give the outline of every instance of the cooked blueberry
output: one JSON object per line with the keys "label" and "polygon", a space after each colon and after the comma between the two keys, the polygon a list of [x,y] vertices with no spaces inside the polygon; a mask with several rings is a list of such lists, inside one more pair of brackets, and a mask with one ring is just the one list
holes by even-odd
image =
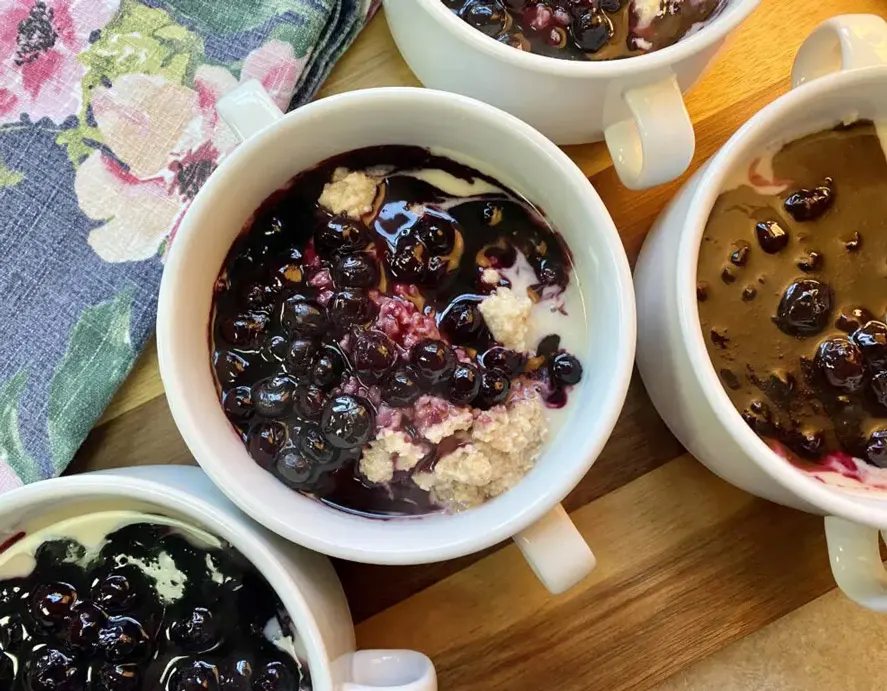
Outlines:
{"label": "cooked blueberry", "polygon": [[754,401],[747,409],[743,411],[742,416],[746,423],[758,434],[762,436],[769,436],[774,433],[774,429],[771,410],[765,402],[759,401]]}
{"label": "cooked blueberry", "polygon": [[787,246],[789,241],[789,236],[787,232],[778,221],[764,221],[757,224],[755,229],[757,240],[762,250],[766,253],[771,254],[775,254],[779,252]]}
{"label": "cooked blueberry", "polygon": [[247,443],[250,456],[261,466],[266,468],[271,465],[287,438],[286,428],[282,423],[275,421],[271,421],[258,424],[251,428],[248,435]]}
{"label": "cooked blueberry", "polygon": [[463,300],[451,305],[444,313],[440,323],[441,331],[447,335],[453,344],[466,344],[476,340],[484,330],[485,322],[476,302]]}
{"label": "cooked blueberry", "polygon": [[105,664],[93,669],[95,691],[138,691],[141,687],[141,674],[138,664],[121,664],[117,665]]}
{"label": "cooked blueberry", "polygon": [[819,458],[824,451],[825,441],[824,435],[820,430],[810,429],[795,429],[784,433],[782,440],[790,449],[800,456],[805,458],[814,459]]}
{"label": "cooked blueberry", "polygon": [[217,351],[214,356],[214,366],[219,383],[229,385],[237,382],[246,372],[249,366],[249,362],[245,358],[238,354],[230,351]]}
{"label": "cooked blueberry", "polygon": [[18,655],[22,650],[24,644],[30,637],[21,614],[17,612],[13,612],[0,618],[0,649],[11,654]]}
{"label": "cooked blueberry", "polygon": [[388,336],[380,332],[370,331],[358,337],[354,349],[354,366],[359,376],[367,383],[373,383],[381,381],[393,368],[397,361],[397,352],[394,344]]}
{"label": "cooked blueberry", "polygon": [[316,342],[310,339],[297,338],[289,344],[286,360],[289,370],[293,372],[303,372],[307,370],[311,363],[318,348]]}
{"label": "cooked blueberry", "polygon": [[31,596],[31,613],[36,622],[42,626],[52,628],[72,618],[74,605],[77,601],[77,593],[73,586],[67,583],[59,582],[38,585]]}
{"label": "cooked blueberry", "polygon": [[506,28],[508,20],[508,16],[501,0],[470,0],[459,12],[459,16],[469,24],[488,36],[495,38]]}
{"label": "cooked blueberry", "polygon": [[489,408],[504,403],[507,399],[510,392],[511,384],[510,380],[507,375],[499,370],[482,370],[481,377],[480,388],[476,402],[476,406],[484,408]]}
{"label": "cooked blueberry", "polygon": [[267,339],[262,350],[262,356],[265,361],[271,363],[283,362],[286,358],[289,348],[289,342],[283,336],[275,335]]}
{"label": "cooked blueberry", "polygon": [[307,457],[297,449],[290,449],[282,453],[275,466],[276,474],[291,487],[302,490],[310,490],[317,475],[316,465]]}
{"label": "cooked blueberry", "polygon": [[278,288],[286,294],[303,288],[303,273],[299,264],[294,261],[285,261],[273,264],[269,272],[271,280]]}
{"label": "cooked blueberry", "polygon": [[554,357],[550,366],[551,376],[558,384],[565,385],[577,385],[581,379],[583,371],[582,367],[578,359],[567,353],[560,353]]}
{"label": "cooked blueberry", "polygon": [[614,35],[614,28],[611,20],[604,14],[590,10],[575,19],[569,27],[570,37],[577,48],[581,51],[595,53],[605,46]]}
{"label": "cooked blueberry", "polygon": [[211,663],[198,660],[176,670],[170,678],[169,687],[170,691],[218,691],[220,682],[218,669]]}
{"label": "cooked blueberry", "polygon": [[352,254],[340,257],[335,266],[333,275],[336,285],[343,287],[372,288],[378,285],[380,278],[378,263],[369,254]]}
{"label": "cooked blueberry", "polygon": [[266,283],[256,281],[247,284],[240,290],[240,300],[243,305],[250,309],[260,309],[272,303],[277,296],[277,292],[274,287]]}
{"label": "cooked blueberry", "polygon": [[100,630],[96,646],[98,650],[109,663],[137,662],[145,659],[150,652],[150,643],[148,635],[139,622],[132,618],[124,616],[116,616],[110,618],[104,628]]}
{"label": "cooked blueberry", "polygon": [[301,417],[307,419],[315,419],[319,417],[326,401],[326,397],[323,391],[313,386],[302,386],[297,389],[295,397],[295,411]]}
{"label": "cooked blueberry", "polygon": [[551,257],[546,257],[541,259],[535,267],[538,279],[545,286],[564,285],[566,278],[563,266]]}
{"label": "cooked blueberry", "polygon": [[834,201],[834,196],[833,182],[830,178],[826,178],[825,183],[821,186],[811,189],[803,188],[792,194],[785,200],[784,205],[787,212],[793,217],[795,221],[802,222],[816,220],[826,213]]}
{"label": "cooked blueberry", "polygon": [[224,319],[221,323],[221,335],[229,343],[239,348],[255,348],[261,343],[268,325],[269,320],[268,315],[260,311],[252,311]]}
{"label": "cooked blueberry", "polygon": [[100,630],[105,626],[107,619],[106,613],[93,603],[85,602],[77,602],[73,609],[73,614],[67,624],[66,641],[75,649],[91,652],[94,648],[98,640]]}
{"label": "cooked blueberry", "polygon": [[741,242],[732,253],[730,257],[730,261],[734,266],[743,267],[747,264],[751,249],[747,243]]}
{"label": "cooked blueberry", "polygon": [[823,282],[813,279],[799,279],[792,283],[786,290],[779,304],[775,321],[778,328],[788,335],[801,337],[814,335],[822,331],[829,322],[831,310],[831,291],[828,285]]}
{"label": "cooked blueberry", "polygon": [[854,342],[843,336],[826,339],[819,346],[815,359],[815,363],[826,381],[833,387],[845,393],[853,393],[860,390],[865,382],[866,371],[862,353]]}
{"label": "cooked blueberry", "polygon": [[372,320],[375,315],[375,305],[364,290],[356,288],[346,288],[335,293],[328,306],[328,312],[333,323],[342,328],[348,328],[358,325],[362,325]]}
{"label": "cooked blueberry", "polygon": [[59,649],[48,647],[43,647],[35,650],[32,657],[29,661],[26,673],[26,688],[30,691],[82,691],[84,687],[81,671],[77,665],[75,658],[66,654]]}
{"label": "cooked blueberry", "polygon": [[208,650],[215,646],[219,639],[219,626],[212,612],[204,607],[197,606],[191,609],[173,623],[170,628],[170,638],[185,650],[189,652],[200,652]]}
{"label": "cooked blueberry", "polygon": [[442,341],[430,339],[426,339],[415,344],[411,350],[410,359],[421,385],[427,388],[435,387],[449,380],[455,368],[457,361],[455,354],[449,346]]}
{"label": "cooked blueberry", "polygon": [[332,348],[324,348],[316,356],[310,370],[310,379],[312,384],[316,387],[322,390],[328,390],[340,382],[342,374],[345,368],[345,364],[340,354]]}
{"label": "cooked blueberry", "polygon": [[518,376],[523,371],[527,361],[521,353],[499,346],[494,346],[482,354],[480,362],[483,367],[490,370],[496,369],[501,371],[510,377]]}
{"label": "cooked blueberry", "polygon": [[623,0],[600,0],[599,6],[601,10],[610,13],[614,13],[620,11],[622,4]]}
{"label": "cooked blueberry", "polygon": [[852,338],[862,354],[867,364],[871,367],[880,369],[887,368],[887,324],[873,320],[867,322],[853,333]]}
{"label": "cooked blueberry", "polygon": [[229,420],[236,421],[242,421],[250,419],[254,413],[251,395],[251,389],[245,386],[241,386],[230,390],[225,393],[223,399],[223,406],[225,413]]}
{"label": "cooked blueberry", "polygon": [[119,567],[97,578],[92,586],[91,593],[93,599],[105,611],[112,614],[120,614],[130,611],[138,606],[145,600],[153,596],[153,589],[142,572],[136,567],[127,565]]}
{"label": "cooked blueberry", "polygon": [[753,301],[756,297],[758,292],[756,287],[752,285],[747,285],[742,292],[742,300],[746,302]]}
{"label": "cooked blueberry", "polygon": [[253,691],[299,691],[299,684],[297,678],[293,673],[284,663],[275,661],[267,664],[260,669],[256,671],[252,687]]}
{"label": "cooked blueberry", "polygon": [[409,237],[403,237],[398,240],[396,248],[388,256],[389,269],[394,279],[403,283],[424,284],[429,280],[430,270],[429,260],[431,256],[429,251],[424,245]]}
{"label": "cooked blueberry", "polygon": [[239,659],[225,665],[221,673],[222,691],[250,691],[253,674],[253,663],[248,659]]}
{"label": "cooked blueberry", "polygon": [[249,236],[249,243],[252,255],[257,258],[264,258],[281,250],[285,245],[288,233],[286,219],[287,215],[284,209],[271,209],[257,216],[250,229]]}
{"label": "cooked blueberry", "polygon": [[481,382],[481,377],[477,367],[471,364],[461,362],[457,364],[451,379],[449,389],[449,398],[453,403],[468,405],[474,400],[480,390]]}
{"label": "cooked blueberry", "polygon": [[299,453],[313,463],[323,465],[331,463],[335,458],[336,450],[328,439],[316,425],[306,425],[301,430],[298,437],[296,447]]}
{"label": "cooked blueberry", "polygon": [[285,376],[274,376],[260,381],[253,385],[251,392],[251,396],[253,407],[256,413],[266,417],[279,417],[284,415],[292,408],[296,385],[293,380]]}
{"label": "cooked blueberry", "polygon": [[871,321],[875,320],[874,315],[868,310],[863,307],[857,307],[849,309],[845,308],[841,312],[835,322],[835,327],[846,333],[853,333]]}
{"label": "cooked blueberry", "polygon": [[887,370],[881,371],[873,375],[871,383],[871,389],[874,396],[878,403],[883,407],[887,407]]}
{"label": "cooked blueberry", "polygon": [[334,447],[344,449],[360,447],[367,443],[372,435],[375,423],[375,416],[368,401],[362,398],[349,395],[341,395],[334,398],[327,403],[322,414],[321,427],[324,436]]}
{"label": "cooked blueberry", "polygon": [[887,468],[887,429],[882,428],[874,431],[870,436],[866,444],[866,460],[873,465],[880,468]]}
{"label": "cooked blueberry", "polygon": [[415,228],[416,237],[433,255],[447,255],[454,249],[456,232],[452,222],[447,219],[427,213],[417,221]]}
{"label": "cooked blueberry", "polygon": [[349,254],[364,249],[369,244],[370,238],[369,230],[362,222],[343,217],[335,217],[326,222],[321,224],[317,230],[314,237],[316,247],[321,254]]}
{"label": "cooked blueberry", "polygon": [[812,250],[798,258],[796,263],[799,269],[806,273],[816,272],[822,269],[823,263],[823,257],[821,253]]}
{"label": "cooked blueberry", "polygon": [[394,408],[402,408],[412,405],[421,396],[422,392],[415,370],[411,367],[407,366],[396,371],[388,378],[382,391],[382,400],[388,405]]}
{"label": "cooked blueberry", "polygon": [[319,336],[327,331],[329,324],[326,312],[323,307],[312,301],[303,300],[301,296],[294,296],[289,298],[284,302],[281,321],[283,325],[290,333],[305,337]]}

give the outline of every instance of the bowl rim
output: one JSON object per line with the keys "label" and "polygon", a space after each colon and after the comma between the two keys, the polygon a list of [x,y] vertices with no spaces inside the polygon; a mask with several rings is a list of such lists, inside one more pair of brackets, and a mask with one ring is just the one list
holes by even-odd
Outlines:
{"label": "bowl rim", "polygon": [[591,77],[614,78],[629,76],[646,69],[653,70],[669,67],[694,55],[723,40],[757,8],[762,0],[730,0],[718,17],[692,35],[688,36],[665,48],[645,54],[624,59],[604,61],[571,61],[518,50],[489,37],[459,18],[439,0],[384,0],[386,12],[398,2],[415,2],[429,14],[441,27],[489,57],[511,63],[522,69],[564,77]]}
{"label": "bowl rim", "polygon": [[313,680],[320,680],[319,688],[332,688],[332,661],[315,617],[302,591],[283,565],[266,537],[260,533],[247,515],[240,515],[233,503],[228,511],[205,499],[200,492],[193,492],[163,481],[146,477],[150,472],[156,479],[171,474],[182,474],[190,486],[204,483],[204,487],[224,498],[201,469],[193,466],[162,465],[126,467],[58,477],[19,487],[4,493],[0,509],[0,517],[31,508],[52,507],[55,500],[72,501],[103,495],[111,499],[128,499],[151,504],[177,512],[196,522],[202,523],[210,533],[225,540],[246,557],[268,582],[280,598],[293,620],[294,627],[308,654],[307,664]]}
{"label": "bowl rim", "polygon": [[887,496],[879,506],[871,502],[883,497],[857,495],[830,487],[796,467],[769,447],[745,422],[729,398],[709,357],[702,332],[696,295],[697,269],[700,243],[708,219],[727,176],[746,160],[759,144],[755,141],[777,121],[789,119],[807,104],[834,90],[847,89],[869,82],[877,82],[881,90],[887,82],[887,66],[877,66],[827,75],[794,88],[758,112],[740,128],[709,162],[689,205],[678,247],[678,262],[675,274],[679,330],[690,361],[699,365],[690,368],[707,404],[722,426],[746,455],[775,482],[810,504],[831,515],[841,516],[857,523],[887,529]]}
{"label": "bowl rim", "polygon": [[[478,551],[509,538],[534,523],[557,505],[584,477],[609,438],[624,404],[633,368],[636,339],[636,321],[633,284],[627,257],[614,223],[589,180],[563,151],[526,123],[488,104],[458,94],[411,87],[389,87],[349,92],[316,101],[291,112],[238,147],[204,186],[183,220],[168,257],[160,291],[157,332],[160,369],[173,418],[192,453],[216,485],[247,514],[271,530],[292,541],[324,554],[366,563],[411,564],[445,560]],[[610,392],[595,425],[575,455],[581,460],[551,477],[555,479],[530,501],[507,515],[490,502],[478,508],[445,516],[451,526],[440,530],[447,537],[408,549],[393,543],[391,527],[381,528],[389,521],[361,518],[362,531],[339,532],[295,525],[268,508],[260,498],[244,492],[237,481],[237,470],[231,470],[211,450],[213,445],[200,430],[198,412],[188,404],[189,392],[182,387],[177,372],[182,366],[171,335],[176,326],[175,305],[186,291],[179,289],[190,258],[199,250],[200,222],[210,212],[211,201],[225,176],[234,172],[281,136],[290,136],[297,142],[299,129],[323,121],[325,113],[340,109],[361,109],[371,99],[385,101],[385,108],[408,108],[422,100],[422,107],[444,109],[453,120],[480,118],[508,133],[540,159],[552,159],[563,172],[565,183],[576,189],[576,202],[585,206],[594,220],[602,261],[611,266],[617,286],[618,305],[613,306],[618,319],[618,366],[609,376]],[[474,523],[486,525],[481,534],[457,527]],[[437,515],[418,520],[398,522],[416,526],[434,521]]]}

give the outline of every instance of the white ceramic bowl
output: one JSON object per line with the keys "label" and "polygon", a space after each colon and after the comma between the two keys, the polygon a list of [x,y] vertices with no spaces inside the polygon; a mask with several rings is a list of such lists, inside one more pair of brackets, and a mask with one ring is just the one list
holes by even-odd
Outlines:
{"label": "white ceramic bowl", "polygon": [[434,670],[428,657],[409,651],[372,651],[354,652],[355,638],[347,603],[336,575],[327,559],[282,540],[254,523],[221,494],[200,469],[180,466],[155,466],[123,469],[59,478],[33,484],[5,493],[0,504],[0,543],[22,531],[33,532],[56,522],[100,510],[144,511],[177,519],[202,529],[225,540],[242,553],[264,576],[280,597],[291,617],[305,652],[315,691],[366,691],[386,689],[390,691],[433,691],[437,688]]}
{"label": "white ceramic bowl", "polygon": [[[158,321],[158,343],[161,371],[172,414],[193,455],[214,481],[244,511],[280,535],[317,551],[357,561],[402,564],[438,561],[477,551],[514,536],[547,587],[557,592],[567,588],[592,570],[594,557],[558,504],[589,470],[615,424],[628,387],[634,354],[635,326],[633,291],[626,256],[611,218],[587,179],[562,151],[526,124],[481,102],[443,92],[401,88],[358,91],[318,101],[283,116],[254,82],[224,98],[219,112],[246,141],[213,174],[186,215],[170,252],[161,288]],[[586,373],[571,397],[572,416],[537,465],[516,488],[478,508],[453,515],[432,515],[417,519],[379,520],[348,514],[292,491],[251,461],[219,405],[211,371],[208,332],[213,283],[229,249],[245,221],[263,200],[296,174],[333,155],[370,145],[401,144],[437,147],[495,177],[542,206],[571,248],[589,312],[589,348],[580,355]]]}
{"label": "white ceramic bowl", "polygon": [[625,185],[634,189],[651,187],[675,178],[685,171],[694,153],[695,135],[681,95],[699,79],[728,36],[757,6],[761,0],[732,0],[722,13],[701,30],[670,47],[649,54],[621,60],[594,62],[569,61],[523,52],[489,38],[453,14],[440,0],[383,0],[390,30],[406,62],[425,86],[459,93],[488,102],[521,118],[560,145],[577,144],[606,139],[618,175]]}
{"label": "white ceramic bowl", "polygon": [[679,439],[702,462],[727,481],[754,494],[793,507],[827,515],[826,529],[836,581],[851,597],[869,607],[887,612],[887,578],[878,555],[878,532],[862,526],[887,529],[887,494],[863,496],[822,483],[778,456],[744,422],[727,395],[708,356],[700,326],[696,296],[697,264],[700,242],[708,217],[728,175],[769,145],[788,142],[835,125],[846,119],[868,118],[887,122],[887,67],[872,67],[887,63],[887,22],[873,15],[848,15],[827,21],[817,29],[799,50],[792,76],[796,88],[757,114],[692,178],[660,216],[645,243],[635,271],[640,325],[638,360],[640,371],[655,406]]}

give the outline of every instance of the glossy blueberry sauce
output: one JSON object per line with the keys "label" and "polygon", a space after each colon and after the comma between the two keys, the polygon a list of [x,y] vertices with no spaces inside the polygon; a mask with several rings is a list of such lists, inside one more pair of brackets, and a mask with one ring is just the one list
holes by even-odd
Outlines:
{"label": "glossy blueberry sauce", "polygon": [[[75,540],[59,539],[42,543],[35,553],[36,565],[30,575],[0,580],[0,688],[15,691],[246,691],[306,691],[312,687],[305,667],[274,645],[264,631],[272,621],[283,631],[291,632],[291,623],[278,596],[255,568],[227,544],[218,549],[198,547],[173,526],[136,522],[109,533],[98,552],[91,553]],[[158,584],[155,569],[167,570],[171,567],[185,577],[165,583],[176,592],[167,594]]]}

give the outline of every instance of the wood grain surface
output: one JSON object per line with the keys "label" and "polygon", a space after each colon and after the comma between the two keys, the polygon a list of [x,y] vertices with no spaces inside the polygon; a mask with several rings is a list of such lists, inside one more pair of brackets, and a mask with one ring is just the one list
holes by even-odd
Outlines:
{"label": "wood grain surface", "polygon": [[[825,617],[816,606],[827,607],[833,621],[852,606],[832,593],[820,603],[818,599],[833,588],[819,519],[770,504],[725,485],[688,456],[659,419],[636,376],[616,430],[593,469],[565,503],[600,562],[590,579],[556,599],[543,590],[512,544],[445,564],[398,568],[336,563],[350,601],[361,647],[413,647],[431,655],[438,666],[442,689],[596,689],[698,688],[824,688],[801,659],[811,686],[767,681],[766,669],[758,664],[756,675],[726,683],[723,670],[694,664],[721,650],[711,659],[738,666],[744,654],[755,656],[769,638],[791,641],[793,626],[809,627]],[[698,149],[690,172],[709,157],[754,113],[788,89],[791,61],[802,40],[818,23],[834,14],[864,12],[887,15],[887,0],[765,0],[686,99],[696,129]],[[170,416],[158,374],[156,348],[152,343],[81,450],[68,472],[137,464],[194,463]],[[619,184],[603,144],[566,148],[588,176],[611,212],[633,264],[650,224],[684,179],[652,190],[632,193]],[[337,67],[319,96],[374,86],[419,84],[398,55],[382,15],[374,19]],[[844,676],[847,688],[883,688],[887,683],[887,669],[877,678],[857,683]],[[887,627],[867,618],[864,625],[884,636]]]}

